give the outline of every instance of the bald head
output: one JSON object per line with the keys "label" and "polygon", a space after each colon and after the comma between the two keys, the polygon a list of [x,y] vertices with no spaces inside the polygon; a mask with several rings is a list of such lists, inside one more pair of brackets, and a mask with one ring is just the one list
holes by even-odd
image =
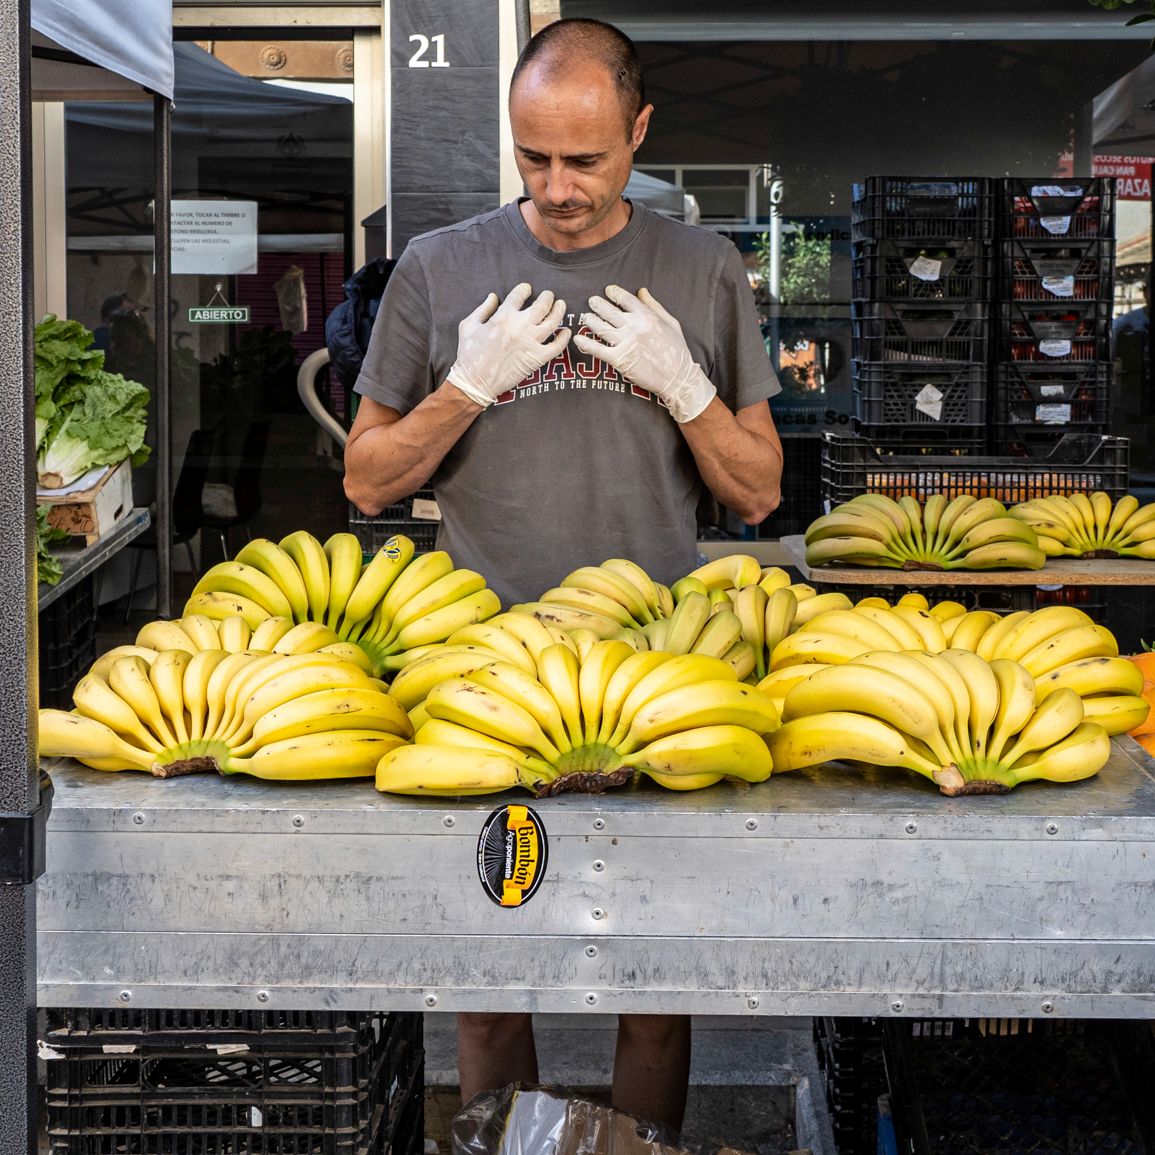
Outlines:
{"label": "bald head", "polygon": [[645,105],[644,87],[640,63],[633,42],[613,26],[596,20],[576,18],[555,21],[542,29],[525,46],[514,69],[510,87],[511,95],[516,91],[524,74],[532,72],[535,77],[547,81],[575,72],[587,71],[591,66],[603,69],[612,80],[620,102],[627,134],[631,132],[635,121]]}

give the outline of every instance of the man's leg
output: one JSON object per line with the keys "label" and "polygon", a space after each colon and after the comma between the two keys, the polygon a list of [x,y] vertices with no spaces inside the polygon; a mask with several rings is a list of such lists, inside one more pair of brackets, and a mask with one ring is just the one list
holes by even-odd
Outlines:
{"label": "man's leg", "polygon": [[462,1102],[466,1103],[479,1092],[498,1090],[513,1082],[538,1083],[538,1070],[531,1015],[527,1013],[461,1013],[457,1015],[459,1080]]}
{"label": "man's leg", "polygon": [[647,1015],[621,1014],[619,1022],[613,1081],[613,1107],[650,1122],[665,1124],[676,1131],[681,1129],[687,1097],[691,1044],[690,1017],[682,1015]]}

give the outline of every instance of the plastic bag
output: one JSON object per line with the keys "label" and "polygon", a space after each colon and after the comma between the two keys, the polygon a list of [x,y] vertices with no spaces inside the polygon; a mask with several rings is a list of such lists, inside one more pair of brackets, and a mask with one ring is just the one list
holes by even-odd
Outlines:
{"label": "plastic bag", "polygon": [[744,1155],[733,1148],[683,1146],[679,1137],[655,1126],[586,1099],[570,1096],[558,1088],[525,1088],[514,1085],[495,1093],[485,1092],[474,1097],[452,1121],[452,1155]]}

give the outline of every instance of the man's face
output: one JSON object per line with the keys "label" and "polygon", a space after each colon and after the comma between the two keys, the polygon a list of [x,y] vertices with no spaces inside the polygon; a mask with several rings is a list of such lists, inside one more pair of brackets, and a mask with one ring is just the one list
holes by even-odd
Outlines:
{"label": "man's face", "polygon": [[651,110],[648,105],[629,128],[612,78],[602,66],[590,65],[583,69],[549,70],[531,65],[519,78],[510,98],[510,116],[517,166],[535,210],[526,216],[533,233],[550,247],[562,251],[593,247],[621,230],[629,216],[621,196],[631,173],[633,154],[644,138]]}

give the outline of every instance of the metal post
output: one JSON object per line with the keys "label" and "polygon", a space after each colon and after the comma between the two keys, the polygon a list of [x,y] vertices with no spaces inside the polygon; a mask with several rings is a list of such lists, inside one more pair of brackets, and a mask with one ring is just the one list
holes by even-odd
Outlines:
{"label": "metal post", "polygon": [[170,301],[171,141],[171,104],[165,96],[154,94],[154,160],[155,182],[153,209],[154,261],[155,380],[153,400],[156,418],[156,479],[157,617],[164,619],[172,618],[173,582],[172,555],[172,499],[170,369],[171,330]]}
{"label": "metal post", "polygon": [[[21,820],[38,806],[37,758],[34,725],[37,639],[35,606],[33,378],[31,360],[31,209],[29,0],[0,5],[0,207],[5,225],[0,231],[0,412],[9,435],[0,439],[0,658],[0,810],[5,816],[0,848],[9,849]],[[35,1152],[35,889],[31,884],[0,885],[0,1152]]]}

